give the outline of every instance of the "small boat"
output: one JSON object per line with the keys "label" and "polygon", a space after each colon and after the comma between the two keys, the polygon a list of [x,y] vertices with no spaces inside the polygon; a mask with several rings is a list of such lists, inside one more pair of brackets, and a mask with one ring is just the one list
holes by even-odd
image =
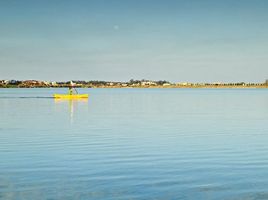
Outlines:
{"label": "small boat", "polygon": [[53,95],[55,99],[87,99],[89,95],[87,94],[78,94],[77,90],[74,88],[75,84],[75,82],[74,84],[71,80],[70,82],[70,86],[68,87],[69,91],[69,93],[67,94],[55,94]]}
{"label": "small boat", "polygon": [[87,94],[54,94],[54,98],[59,99],[87,99],[89,95]]}

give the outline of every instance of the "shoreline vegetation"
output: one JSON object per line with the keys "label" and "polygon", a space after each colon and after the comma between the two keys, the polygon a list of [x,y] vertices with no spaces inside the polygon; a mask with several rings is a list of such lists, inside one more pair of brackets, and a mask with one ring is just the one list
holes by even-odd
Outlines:
{"label": "shoreline vegetation", "polygon": [[[105,81],[71,81],[75,84],[74,87],[85,88],[268,88],[268,79],[263,83],[247,83],[243,82],[233,83],[223,83],[219,82],[213,83],[194,83],[186,82],[172,83],[168,81],[156,81],[141,79],[143,80],[135,80],[131,79],[131,80],[127,82]],[[0,88],[61,88],[70,86],[70,81],[62,82],[54,82],[56,81],[51,82],[47,81],[31,80],[26,80],[22,81],[18,80],[0,80]]]}

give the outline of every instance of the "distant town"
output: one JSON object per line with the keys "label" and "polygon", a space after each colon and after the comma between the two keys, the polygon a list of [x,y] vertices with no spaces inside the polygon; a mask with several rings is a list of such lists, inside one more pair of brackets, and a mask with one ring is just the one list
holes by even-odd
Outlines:
{"label": "distant town", "polygon": [[[155,81],[142,79],[143,80],[136,80],[132,79],[128,82],[106,81],[96,81],[98,80],[86,81],[72,80],[75,87],[88,88],[268,88],[268,79],[262,83],[248,83],[244,82],[230,83],[214,82],[216,83],[198,83],[184,82],[172,83],[168,81],[164,80]],[[52,87],[57,88],[70,86],[70,81],[62,82],[49,81],[31,80],[0,80],[0,88],[48,88]]]}

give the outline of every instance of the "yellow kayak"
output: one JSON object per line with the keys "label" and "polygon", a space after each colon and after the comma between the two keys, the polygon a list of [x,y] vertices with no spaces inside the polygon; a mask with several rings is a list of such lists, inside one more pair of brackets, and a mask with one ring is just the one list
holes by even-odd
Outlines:
{"label": "yellow kayak", "polygon": [[54,98],[59,99],[83,99],[88,98],[89,95],[87,94],[71,94],[73,95],[69,94],[54,94]]}

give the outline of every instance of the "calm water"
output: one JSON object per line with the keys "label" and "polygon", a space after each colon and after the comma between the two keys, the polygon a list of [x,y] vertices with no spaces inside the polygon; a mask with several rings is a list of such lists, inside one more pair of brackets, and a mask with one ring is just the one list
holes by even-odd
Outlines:
{"label": "calm water", "polygon": [[38,200],[67,199],[164,199],[224,199],[231,200],[268,199],[268,90],[260,89],[148,89],[80,89],[91,95],[88,101],[56,101],[49,97],[56,92],[64,92],[64,89],[0,89],[0,199]]}

